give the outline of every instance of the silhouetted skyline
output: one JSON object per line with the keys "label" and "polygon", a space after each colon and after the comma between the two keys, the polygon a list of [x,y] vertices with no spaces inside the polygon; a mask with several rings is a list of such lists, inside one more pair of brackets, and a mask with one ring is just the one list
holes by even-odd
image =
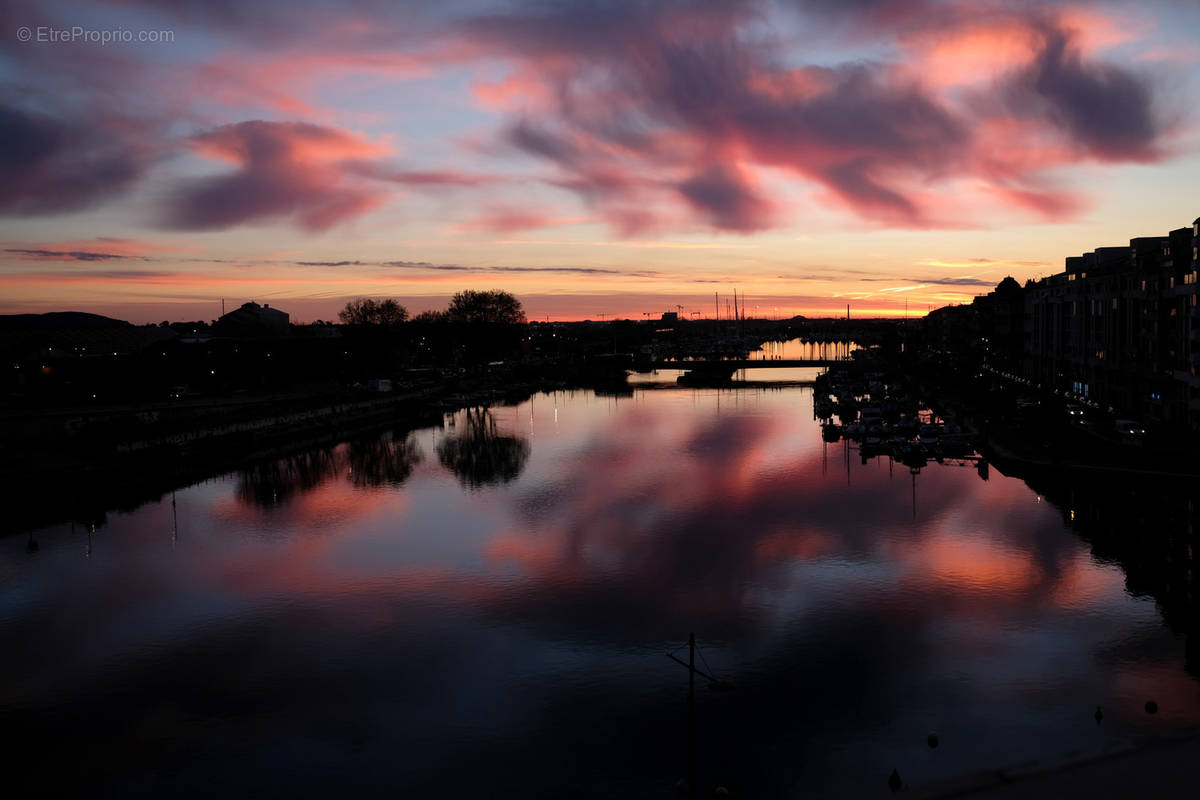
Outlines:
{"label": "silhouetted skyline", "polygon": [[520,295],[532,319],[581,319],[711,307],[711,291],[740,289],[759,316],[837,316],[848,302],[864,315],[902,315],[971,299],[1010,274],[1019,281],[1059,272],[1063,256],[1160,230],[1164,220],[1190,220],[1200,166],[1191,100],[1200,88],[1200,8],[1188,3],[972,2],[941,0],[534,3],[310,3],[300,13],[290,4],[53,2],[12,3],[6,15],[0,112],[6,181],[0,193],[0,313],[72,308],[143,322],[216,318],[220,299],[278,303],[300,321],[331,318],[349,296],[395,296],[415,313],[444,305],[453,287],[492,285]]}

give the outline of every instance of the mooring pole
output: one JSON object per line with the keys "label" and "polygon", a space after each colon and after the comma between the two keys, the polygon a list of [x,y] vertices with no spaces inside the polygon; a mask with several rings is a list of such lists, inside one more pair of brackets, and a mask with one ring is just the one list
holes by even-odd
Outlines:
{"label": "mooring pole", "polygon": [[911,469],[910,467],[910,471],[912,478],[912,507],[913,519],[916,520],[916,482],[917,470]]}
{"label": "mooring pole", "polygon": [[689,635],[689,719],[688,734],[689,738],[688,747],[688,788],[690,800],[695,800],[696,796],[696,739],[694,687],[695,679],[695,639],[693,631]]}

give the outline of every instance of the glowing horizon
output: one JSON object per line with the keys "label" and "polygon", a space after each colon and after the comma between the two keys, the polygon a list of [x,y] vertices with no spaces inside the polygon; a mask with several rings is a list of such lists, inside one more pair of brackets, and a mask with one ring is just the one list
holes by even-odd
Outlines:
{"label": "glowing horizon", "polygon": [[[881,0],[846,7],[826,0],[503,4],[489,0],[454,0],[438,5],[313,2],[301,13],[289,6],[51,0],[16,4],[1,52],[0,129],[6,178],[0,196],[0,314],[80,309],[138,322],[208,318],[248,300],[275,304],[300,321],[328,319],[352,296],[397,297],[414,313],[440,306],[461,288],[499,288],[518,295],[531,319],[645,318],[645,312],[713,315],[712,293],[745,295],[751,316],[882,316],[915,316],[986,293],[1008,275],[1023,281],[1058,272],[1068,256],[1189,225],[1200,209],[1190,189],[1200,182],[1200,139],[1190,111],[1200,83],[1200,8],[1174,3]],[[133,41],[47,41],[45,32],[73,28],[132,32]],[[170,32],[170,41],[136,41],[143,31]]]}

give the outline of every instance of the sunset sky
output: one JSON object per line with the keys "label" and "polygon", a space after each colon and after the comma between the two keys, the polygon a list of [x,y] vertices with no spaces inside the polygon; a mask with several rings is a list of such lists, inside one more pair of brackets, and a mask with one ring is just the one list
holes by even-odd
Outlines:
{"label": "sunset sky", "polygon": [[713,293],[744,292],[751,315],[863,315],[918,313],[984,293],[1007,274],[1022,280],[1061,271],[1063,257],[1188,225],[1200,214],[1200,3],[1184,0],[1133,3],[930,0],[823,0],[468,2],[149,0],[0,2],[0,313],[72,309],[103,313],[137,322],[210,318],[251,298],[291,312],[294,322],[333,318],[349,296],[395,296],[414,311],[444,306],[447,296],[466,287],[514,291],[533,318],[576,319],[677,310],[712,315]]}

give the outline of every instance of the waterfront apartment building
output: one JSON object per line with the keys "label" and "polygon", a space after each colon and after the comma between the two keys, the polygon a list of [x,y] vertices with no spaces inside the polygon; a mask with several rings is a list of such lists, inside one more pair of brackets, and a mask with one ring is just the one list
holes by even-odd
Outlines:
{"label": "waterfront apartment building", "polygon": [[1023,372],[1033,383],[1087,400],[1120,416],[1200,430],[1200,313],[1197,278],[1200,261],[1200,223],[1198,218],[1191,227],[1174,230],[1164,236],[1134,238],[1127,247],[1106,247],[1066,259],[1065,271],[1024,286]]}

